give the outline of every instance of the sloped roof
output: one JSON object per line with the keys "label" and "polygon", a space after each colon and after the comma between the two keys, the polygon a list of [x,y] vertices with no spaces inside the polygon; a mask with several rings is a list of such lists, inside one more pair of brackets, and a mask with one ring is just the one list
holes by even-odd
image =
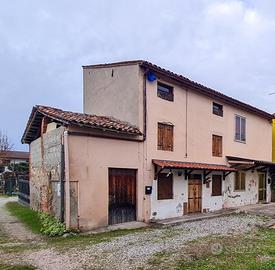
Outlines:
{"label": "sloped roof", "polygon": [[188,169],[208,170],[213,171],[229,171],[231,172],[238,171],[234,168],[232,168],[225,165],[221,165],[204,163],[186,162],[177,161],[159,160],[154,159],[153,162],[153,164],[160,166],[162,168],[169,168]]}
{"label": "sloped roof", "polygon": [[159,75],[172,79],[177,82],[181,85],[191,90],[195,91],[211,98],[225,103],[238,108],[249,112],[270,120],[275,117],[271,114],[262,110],[243,102],[226,95],[220,92],[210,88],[191,80],[184,76],[163,68],[150,62],[142,60],[134,60],[130,61],[124,61],[120,62],[92,65],[83,66],[84,69],[91,68],[99,68],[120,66],[131,65],[138,65]]}
{"label": "sloped roof", "polygon": [[13,159],[28,160],[29,158],[29,152],[19,151],[5,151],[0,153],[0,160],[1,158],[8,159]]}
{"label": "sloped roof", "polygon": [[104,131],[114,131],[127,134],[134,135],[142,135],[139,129],[135,126],[127,122],[123,121],[110,117],[93,115],[75,112],[67,111],[51,107],[39,105],[33,106],[33,108],[21,141],[24,143],[29,143],[33,140],[36,139],[40,131],[40,123],[43,117],[45,116],[51,119],[55,122],[59,123],[65,126],[76,126],[97,129]]}

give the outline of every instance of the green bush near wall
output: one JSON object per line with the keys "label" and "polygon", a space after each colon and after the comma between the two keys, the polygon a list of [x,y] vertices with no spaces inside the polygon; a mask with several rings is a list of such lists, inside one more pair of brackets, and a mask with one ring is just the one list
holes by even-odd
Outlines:
{"label": "green bush near wall", "polygon": [[41,233],[52,237],[53,236],[59,236],[63,235],[66,231],[65,225],[53,216],[47,213],[41,212],[39,212],[39,216],[41,224]]}

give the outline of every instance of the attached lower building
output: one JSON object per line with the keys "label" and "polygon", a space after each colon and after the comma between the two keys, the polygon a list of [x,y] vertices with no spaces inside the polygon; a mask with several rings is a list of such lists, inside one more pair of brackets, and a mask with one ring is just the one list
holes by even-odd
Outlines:
{"label": "attached lower building", "polygon": [[153,220],[172,218],[194,213],[206,212],[244,205],[275,201],[274,195],[275,183],[275,165],[272,161],[272,123],[273,115],[194,82],[184,77],[145,61],[130,61],[117,63],[84,66],[84,113],[75,113],[45,106],[34,106],[21,142],[30,144],[30,156],[31,208],[49,212],[65,222],[67,227],[86,230],[135,220],[149,222]]}

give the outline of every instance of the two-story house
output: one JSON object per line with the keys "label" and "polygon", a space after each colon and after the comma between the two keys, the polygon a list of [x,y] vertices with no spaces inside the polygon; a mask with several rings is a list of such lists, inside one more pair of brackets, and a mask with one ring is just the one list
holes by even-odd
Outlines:
{"label": "two-story house", "polygon": [[214,211],[225,208],[271,201],[271,176],[269,172],[275,165],[272,161],[272,115],[242,102],[145,61],[130,61],[117,63],[84,66],[84,113],[74,113],[43,106],[34,106],[21,142],[30,144],[31,162],[30,161],[31,203],[32,208],[51,212],[66,222],[67,227],[85,230],[133,220],[144,221],[177,217],[190,213]]}

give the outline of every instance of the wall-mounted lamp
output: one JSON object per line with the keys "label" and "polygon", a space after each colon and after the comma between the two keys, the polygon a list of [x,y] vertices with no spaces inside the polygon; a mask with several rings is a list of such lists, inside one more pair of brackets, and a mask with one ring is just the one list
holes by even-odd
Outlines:
{"label": "wall-mounted lamp", "polygon": [[182,171],[178,171],[178,176],[182,176],[183,172]]}
{"label": "wall-mounted lamp", "polygon": [[172,173],[171,167],[170,170],[167,174],[166,177],[169,177]]}

